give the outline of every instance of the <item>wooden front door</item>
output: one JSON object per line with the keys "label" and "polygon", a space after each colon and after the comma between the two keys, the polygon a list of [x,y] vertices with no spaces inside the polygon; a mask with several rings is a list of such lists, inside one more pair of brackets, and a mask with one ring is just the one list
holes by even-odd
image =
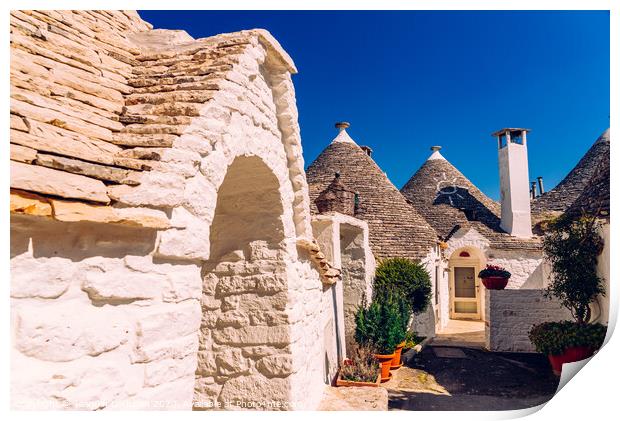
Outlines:
{"label": "wooden front door", "polygon": [[480,319],[480,307],[479,282],[476,276],[476,268],[473,266],[460,266],[453,268],[453,272],[451,278],[451,318],[460,319]]}

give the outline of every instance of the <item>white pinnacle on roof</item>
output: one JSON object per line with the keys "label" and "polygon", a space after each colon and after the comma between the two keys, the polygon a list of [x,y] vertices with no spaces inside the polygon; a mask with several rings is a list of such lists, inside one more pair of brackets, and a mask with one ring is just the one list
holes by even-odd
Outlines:
{"label": "white pinnacle on roof", "polygon": [[429,156],[428,160],[445,160],[445,159],[441,154],[439,151],[441,150],[441,146],[432,146],[431,149],[434,152]]}
{"label": "white pinnacle on roof", "polygon": [[356,144],[356,142],[350,137],[346,131],[346,128],[350,127],[350,124],[347,122],[339,122],[335,124],[335,127],[339,128],[339,133],[332,141],[332,143],[336,142],[340,142],[351,143]]}

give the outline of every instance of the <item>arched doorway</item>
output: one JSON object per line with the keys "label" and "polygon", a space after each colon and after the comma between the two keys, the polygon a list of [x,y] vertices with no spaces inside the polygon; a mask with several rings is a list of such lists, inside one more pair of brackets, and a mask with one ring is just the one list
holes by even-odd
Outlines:
{"label": "arched doorway", "polygon": [[449,260],[449,269],[450,319],[457,319],[481,320],[484,312],[484,299],[480,281],[477,275],[480,271],[483,264],[484,256],[478,249],[471,247],[464,247],[453,252]]}
{"label": "arched doorway", "polygon": [[288,298],[286,268],[286,252],[284,248],[283,209],[278,180],[264,162],[256,156],[242,156],[236,158],[230,166],[218,192],[215,214],[210,231],[210,257],[203,267],[202,321],[201,325],[194,397],[194,409],[261,409],[260,405],[289,401],[292,362],[289,345],[290,337],[286,308]]}

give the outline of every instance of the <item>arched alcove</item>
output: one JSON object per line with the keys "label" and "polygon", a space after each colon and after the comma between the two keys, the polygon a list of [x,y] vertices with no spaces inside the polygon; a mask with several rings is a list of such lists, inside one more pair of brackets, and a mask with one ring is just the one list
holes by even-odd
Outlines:
{"label": "arched alcove", "polygon": [[203,266],[202,318],[194,398],[194,409],[211,409],[210,402],[218,409],[232,409],[255,406],[260,403],[288,401],[290,391],[289,377],[293,368],[289,348],[290,338],[286,305],[288,300],[285,251],[283,247],[284,233],[282,221],[283,209],[278,180],[266,164],[257,156],[242,156],[236,158],[230,166],[218,192],[216,208],[210,231],[210,259]]}

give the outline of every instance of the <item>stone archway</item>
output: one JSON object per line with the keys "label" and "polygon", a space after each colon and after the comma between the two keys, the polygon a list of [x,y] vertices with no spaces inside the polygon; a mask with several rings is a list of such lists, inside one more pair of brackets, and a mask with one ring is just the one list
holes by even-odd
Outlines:
{"label": "stone archway", "polygon": [[199,336],[199,348],[194,395],[194,409],[260,408],[265,405],[286,403],[289,398],[292,363],[290,352],[290,335],[286,310],[288,291],[282,218],[283,207],[277,178],[262,160],[255,156],[240,156],[232,162],[218,191],[215,213],[210,232],[210,257],[203,267],[202,321]]}

